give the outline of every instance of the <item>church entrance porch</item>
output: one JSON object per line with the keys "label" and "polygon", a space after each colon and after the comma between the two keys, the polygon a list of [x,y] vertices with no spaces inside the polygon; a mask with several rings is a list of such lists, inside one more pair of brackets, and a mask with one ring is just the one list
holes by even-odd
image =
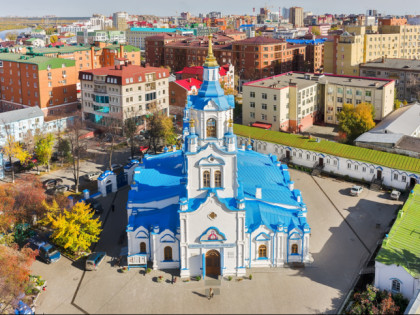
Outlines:
{"label": "church entrance porch", "polygon": [[216,277],[217,278],[221,273],[220,269],[221,263],[220,264],[221,258],[220,253],[216,250],[211,250],[206,253],[206,258],[205,260],[206,264],[205,268],[206,272],[206,276],[212,277]]}

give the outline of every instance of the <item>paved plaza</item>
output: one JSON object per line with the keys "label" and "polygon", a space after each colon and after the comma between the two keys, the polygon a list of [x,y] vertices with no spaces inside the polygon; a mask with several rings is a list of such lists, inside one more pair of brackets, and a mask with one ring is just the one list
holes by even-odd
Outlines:
{"label": "paved plaza", "polygon": [[[252,269],[247,271],[254,276],[252,280],[233,281],[222,280],[219,294],[209,301],[206,297],[204,281],[191,281],[187,283],[178,280],[175,284],[171,284],[172,275],[168,272],[154,271],[147,275],[143,275],[143,269],[132,269],[126,273],[120,273],[114,262],[124,244],[120,240],[125,231],[127,216],[124,209],[127,198],[128,187],[101,200],[105,210],[101,217],[105,224],[101,239],[95,251],[106,251],[108,256],[98,271],[84,272],[82,262],[74,263],[64,257],[56,263],[48,265],[38,261],[33,265],[33,273],[42,275],[48,282],[47,290],[41,294],[37,302],[36,313],[322,313],[336,313],[348,292],[353,286],[358,274],[386,231],[397,210],[404,202],[390,200],[389,195],[383,192],[375,192],[365,188],[360,197],[353,197],[348,194],[352,183],[329,178],[312,177],[307,173],[290,170],[296,188],[302,191],[303,198],[308,207],[308,221],[312,230],[310,247],[314,260],[313,266],[302,269],[283,268],[279,269]],[[155,278],[161,274],[167,281],[163,283],[157,283]],[[116,206],[115,212],[110,211],[113,200]]]}

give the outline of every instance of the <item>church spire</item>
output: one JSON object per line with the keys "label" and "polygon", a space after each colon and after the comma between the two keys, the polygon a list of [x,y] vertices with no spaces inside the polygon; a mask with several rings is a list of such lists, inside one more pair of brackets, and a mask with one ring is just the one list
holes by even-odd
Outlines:
{"label": "church spire", "polygon": [[208,38],[209,38],[208,45],[208,54],[206,58],[206,60],[203,66],[206,67],[217,67],[219,66],[215,57],[213,53],[212,40],[213,36],[210,34]]}

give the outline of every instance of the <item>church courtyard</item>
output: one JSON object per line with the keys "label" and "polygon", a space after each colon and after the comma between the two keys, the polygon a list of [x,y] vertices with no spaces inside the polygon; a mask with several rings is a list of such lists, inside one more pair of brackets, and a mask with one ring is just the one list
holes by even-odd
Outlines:
{"label": "church courtyard", "polygon": [[[247,271],[247,275],[252,274],[252,280],[246,279],[238,281],[234,278],[230,281],[222,280],[220,286],[212,284],[213,289],[220,289],[220,295],[215,295],[214,299],[209,301],[205,295],[206,286],[204,280],[183,282],[179,279],[175,284],[171,284],[172,276],[169,272],[157,271],[144,275],[142,269],[132,269],[122,274],[113,263],[123,247],[120,236],[125,234],[127,215],[125,210],[128,188],[124,188],[115,194],[110,195],[102,201],[105,211],[101,218],[105,221],[104,232],[95,251],[106,251],[108,256],[97,271],[85,272],[81,262],[73,263],[65,257],[50,266],[38,261],[33,266],[33,273],[41,275],[47,280],[47,290],[41,295],[36,303],[36,313],[336,313],[356,280],[360,271],[386,231],[397,210],[404,202],[391,200],[388,193],[370,191],[366,187],[360,196],[354,198],[348,194],[352,183],[329,178],[312,177],[308,174],[291,169],[290,173],[296,188],[301,190],[304,201],[308,208],[308,221],[311,227],[310,247],[314,262],[311,266],[303,269],[287,268],[270,269],[256,268]],[[113,199],[116,206],[115,212],[110,211]],[[159,276],[163,276],[164,281],[159,283],[155,280]]]}

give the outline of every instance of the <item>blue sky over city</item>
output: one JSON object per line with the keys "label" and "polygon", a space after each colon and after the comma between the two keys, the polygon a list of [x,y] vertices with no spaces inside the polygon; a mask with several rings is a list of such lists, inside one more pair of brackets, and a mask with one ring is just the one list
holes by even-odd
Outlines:
{"label": "blue sky over city", "polygon": [[266,1],[244,0],[215,0],[211,1],[175,0],[159,0],[155,1],[135,0],[124,0],[120,1],[110,0],[73,0],[70,2],[60,2],[48,0],[21,0],[6,5],[2,5],[1,16],[15,15],[20,16],[40,16],[50,14],[60,16],[89,16],[93,13],[97,13],[110,14],[116,11],[126,11],[133,14],[152,14],[161,16],[178,14],[182,11],[188,11],[194,14],[202,13],[206,13],[210,11],[220,11],[224,14],[252,14],[254,6],[258,11],[258,8],[266,6],[273,11],[277,11],[280,7],[303,6],[306,11],[311,11],[316,14],[329,13],[365,13],[367,9],[378,9],[379,13],[390,14],[420,14],[420,0],[405,0],[401,2],[393,0],[357,0],[347,1],[325,0]]}

